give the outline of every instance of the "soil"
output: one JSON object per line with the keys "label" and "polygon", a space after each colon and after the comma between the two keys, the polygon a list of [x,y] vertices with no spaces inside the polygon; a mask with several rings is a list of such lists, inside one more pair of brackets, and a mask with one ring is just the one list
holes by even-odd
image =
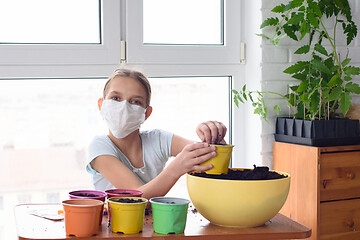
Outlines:
{"label": "soil", "polygon": [[76,196],[87,197],[99,197],[99,196],[94,194],[80,193],[75,193],[77,194],[72,194]]}
{"label": "soil", "polygon": [[115,202],[126,203],[134,203],[145,202],[141,199],[137,199],[127,198],[122,198],[115,200],[111,200]]}
{"label": "soil", "polygon": [[287,176],[282,175],[272,171],[269,171],[269,168],[265,166],[258,167],[254,164],[254,169],[250,169],[238,170],[229,169],[227,174],[222,174],[218,175],[212,174],[208,174],[204,172],[195,172],[191,173],[191,175],[200,177],[216,179],[233,180],[266,180],[277,179],[286,178]]}

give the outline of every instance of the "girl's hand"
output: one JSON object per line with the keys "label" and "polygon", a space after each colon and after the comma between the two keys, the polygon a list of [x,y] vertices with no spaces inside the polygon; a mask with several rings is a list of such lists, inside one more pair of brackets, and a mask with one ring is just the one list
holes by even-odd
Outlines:
{"label": "girl's hand", "polygon": [[196,131],[197,134],[203,143],[204,142],[211,144],[224,143],[225,143],[224,138],[226,134],[227,130],[226,126],[223,123],[215,121],[209,121],[202,123],[197,126]]}
{"label": "girl's hand", "polygon": [[216,155],[216,146],[211,146],[207,143],[190,143],[184,147],[182,151],[177,155],[173,161],[172,165],[173,169],[179,177],[185,173],[192,171],[207,171],[213,167],[211,164],[203,166],[200,166],[200,164],[212,158]]}

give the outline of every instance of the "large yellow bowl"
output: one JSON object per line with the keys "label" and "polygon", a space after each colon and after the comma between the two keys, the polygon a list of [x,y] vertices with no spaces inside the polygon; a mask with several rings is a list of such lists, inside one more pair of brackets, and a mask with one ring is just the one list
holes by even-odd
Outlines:
{"label": "large yellow bowl", "polygon": [[[217,225],[229,227],[253,227],[262,225],[275,216],[279,212],[286,200],[288,195],[290,184],[290,175],[282,172],[276,172],[287,176],[286,178],[267,180],[224,180],[199,177],[187,174],[187,186],[189,195],[193,204],[198,211],[202,215],[212,223]],[[243,169],[233,169],[236,170],[245,170]]]}

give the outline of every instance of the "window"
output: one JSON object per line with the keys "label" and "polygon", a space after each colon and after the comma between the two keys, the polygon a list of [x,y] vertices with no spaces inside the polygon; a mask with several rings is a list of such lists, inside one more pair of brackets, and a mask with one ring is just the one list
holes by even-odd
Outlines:
{"label": "window", "polygon": [[191,0],[180,0],[176,1],[158,0],[148,0],[143,2],[143,43],[148,44],[212,44],[223,45],[223,1],[219,0],[199,0],[195,1]]}
{"label": "window", "polygon": [[0,28],[2,33],[0,39],[1,43],[57,43],[95,43],[100,44],[100,5],[98,0],[59,0],[55,1],[37,0],[27,1],[29,0],[14,0],[10,1],[0,1]]}
{"label": "window", "polygon": [[[142,129],[149,129],[160,128],[174,133],[191,140],[200,141],[195,132],[196,126],[200,123],[207,120],[217,120],[223,122],[226,126],[230,126],[231,104],[230,105],[229,93],[231,86],[231,78],[227,77],[177,77],[167,78],[149,78],[153,91],[151,103],[153,107],[153,111],[150,117],[143,123]],[[188,197],[185,174],[178,181],[173,188],[169,191],[168,196],[179,197]],[[231,134],[230,128],[225,139],[229,143]],[[172,159],[167,162],[170,163]]]}
{"label": "window", "polygon": [[[120,47],[118,42],[120,41],[120,2],[112,0],[105,1],[95,0],[88,1],[84,0],[49,1],[43,0],[34,0],[30,1],[22,0],[14,1],[1,1],[0,9],[1,13],[0,29],[2,33],[0,39],[3,44],[0,44],[0,65],[39,64],[67,64],[120,64]],[[38,6],[40,11],[39,15],[27,11],[33,7],[27,8],[28,4]],[[55,67],[50,73],[54,75],[59,74],[63,71],[56,72]],[[58,26],[64,26],[67,24],[72,26],[61,30]],[[4,68],[4,74],[11,71],[11,69]],[[38,42],[42,44],[19,44],[21,43],[36,43]],[[18,44],[7,44],[6,42],[17,42]],[[19,11],[26,11],[24,15],[19,14]],[[65,21],[72,17],[71,23]],[[27,24],[36,24],[37,26],[27,26]],[[45,23],[52,22],[50,27]],[[60,20],[55,17],[60,14]],[[98,40],[101,32],[101,42]],[[17,20],[12,21],[13,15]],[[8,34],[3,37],[4,32]],[[67,12],[60,12],[61,9]],[[97,12],[100,8],[101,13]],[[84,18],[85,21],[79,21]],[[50,33],[55,30],[56,33]],[[84,40],[81,38],[87,36]],[[63,7],[55,7],[59,5]],[[51,18],[54,14],[55,18]]]}
{"label": "window", "polygon": [[88,174],[84,170],[87,158],[87,146],[92,136],[99,134],[96,130],[101,131],[101,123],[97,110],[97,99],[100,95],[105,79],[61,79],[37,80],[0,80],[0,88],[4,90],[0,94],[0,114],[8,117],[1,119],[0,157],[3,161],[6,167],[1,169],[1,189],[15,191],[30,190],[34,188],[41,189],[64,188],[70,189],[74,186],[91,187]]}
{"label": "window", "polygon": [[199,139],[195,132],[196,126],[200,123],[206,120],[218,120],[229,126],[230,122],[230,114],[229,93],[231,81],[228,77],[179,77],[165,78],[149,78],[153,93],[151,101],[153,108],[152,115],[144,123],[143,128],[148,129],[161,128],[175,133],[192,140],[198,141]]}
{"label": "window", "polygon": [[[107,128],[101,118],[97,105],[97,99],[102,96],[102,90],[106,79],[61,79],[35,80],[16,80],[0,81],[1,94],[0,115],[8,117],[1,119],[0,126],[0,157],[3,161],[3,166],[0,170],[0,186],[3,191],[30,191],[34,188],[46,190],[57,189],[92,188],[90,176],[84,169],[87,162],[87,147],[93,137],[100,134],[107,134]],[[159,128],[176,133],[190,139],[198,140],[195,131],[197,124],[207,119],[216,119],[229,125],[229,119],[230,109],[228,96],[230,81],[228,77],[184,77],[180,78],[150,78],[153,89],[153,95],[151,105],[155,107],[152,115],[144,124],[142,129],[150,129]],[[31,195],[22,195],[18,202],[31,202]],[[56,199],[56,195],[48,193],[47,200]],[[197,88],[199,91],[190,91]]]}
{"label": "window", "polygon": [[[240,44],[240,1],[225,1],[217,0],[205,1],[201,0],[191,1],[171,1],[171,6],[182,5],[175,14],[181,15],[182,19],[176,21],[171,17],[169,12],[174,9],[161,8],[157,14],[148,11],[152,10],[152,4],[158,4],[159,0],[147,1],[145,5],[142,0],[133,0],[127,2],[127,10],[135,14],[126,15],[126,22],[130,28],[126,31],[127,51],[127,62],[133,64],[166,64],[170,63],[181,64],[239,64],[241,51]],[[188,26],[189,23],[184,20],[185,16],[191,18],[197,23]],[[205,24],[199,21],[201,18],[197,16],[205,16],[208,20]],[[202,29],[193,29],[196,34],[189,32],[196,26]],[[164,1],[168,6],[170,1]],[[162,22],[159,27],[157,22]],[[181,29],[176,29],[179,25]],[[177,34],[171,34],[172,31]],[[170,27],[171,31],[167,30]]]}
{"label": "window", "polygon": [[[83,6],[77,14],[88,14],[77,37],[67,32],[62,40],[57,35],[42,37],[38,34],[44,31],[32,29],[39,32],[24,39],[22,35],[11,36],[11,30],[5,37],[0,35],[0,114],[7,118],[0,118],[0,158],[3,164],[0,170],[0,193],[3,197],[4,209],[11,209],[5,213],[9,222],[14,217],[11,208],[21,202],[55,202],[67,198],[67,194],[70,190],[92,188],[90,176],[84,169],[87,159],[87,147],[93,136],[106,133],[107,129],[98,112],[97,100],[102,94],[102,88],[112,71],[122,65],[141,70],[148,76],[153,88],[152,104],[154,108],[151,117],[143,124],[142,129],[159,128],[176,133],[190,139],[199,140],[194,131],[198,123],[208,120],[220,120],[228,126],[227,142],[231,142],[234,128],[241,133],[243,128],[242,119],[234,119],[231,97],[231,88],[234,83],[238,84],[242,82],[242,67],[240,63],[240,1],[232,0],[191,0],[181,1],[180,5],[191,7],[193,12],[198,11],[199,6],[207,5],[202,13],[209,27],[201,26],[210,35],[200,34],[203,39],[195,39],[194,33],[185,33],[186,39],[173,38],[165,39],[159,35],[151,35],[154,25],[147,14],[154,11],[143,0],[66,0],[56,2],[66,9],[69,3]],[[16,239],[15,230],[0,221],[0,235],[10,240]],[[40,8],[43,15],[49,3],[45,0],[20,0],[24,6],[30,2]],[[0,29],[10,28],[9,16],[0,14]],[[172,189],[173,193],[187,192],[183,181]],[[10,6],[1,1],[0,11],[12,11]],[[126,55],[121,46],[121,40],[126,40]],[[20,22],[11,24],[20,24],[28,20],[17,14]],[[59,11],[56,21],[64,17],[64,11]],[[81,16],[70,21],[74,27]],[[235,154],[241,154],[240,143],[235,150]],[[86,31],[90,31],[89,38],[82,38]],[[28,22],[36,22],[30,14]],[[165,7],[166,1],[159,5]],[[16,1],[4,1],[10,4]],[[197,22],[199,18],[191,20]]]}

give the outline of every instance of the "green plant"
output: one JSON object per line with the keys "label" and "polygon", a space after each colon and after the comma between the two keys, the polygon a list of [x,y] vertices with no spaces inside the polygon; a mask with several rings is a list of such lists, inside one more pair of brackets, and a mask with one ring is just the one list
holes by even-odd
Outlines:
{"label": "green plant", "polygon": [[[234,89],[232,91],[234,95],[233,100],[237,107],[239,107],[240,102],[243,103],[246,101],[251,101],[252,105],[254,108],[254,114],[258,114],[259,115],[266,121],[267,121],[268,108],[266,103],[265,102],[265,95],[268,94],[275,95],[282,98],[286,100],[288,100],[287,96],[274,92],[268,91],[264,92],[256,91],[247,91],[246,88],[246,84],[245,84],[240,91],[238,91]],[[275,105],[273,109],[277,114],[278,116],[281,110],[279,106],[280,105]]]}
{"label": "green plant", "polygon": [[[268,28],[272,30],[273,35],[257,34],[267,39],[273,44],[277,46],[282,38],[288,37],[296,41],[307,42],[296,50],[294,54],[309,54],[309,61],[298,61],[284,70],[284,73],[290,74],[292,78],[299,81],[298,85],[290,87],[290,93],[283,95],[272,92],[257,92],[257,98],[254,102],[254,91],[246,91],[245,84],[241,91],[233,90],[235,104],[238,106],[239,102],[250,100],[255,108],[255,113],[261,115],[266,121],[267,111],[267,107],[264,98],[264,93],[276,94],[285,99],[294,113],[294,117],[306,119],[329,119],[339,116],[339,108],[344,117],[351,106],[352,94],[360,94],[360,85],[351,81],[353,76],[360,74],[360,68],[350,65],[351,60],[347,54],[343,59],[338,52],[337,45],[337,28],[340,24],[342,28],[341,33],[345,38],[348,46],[357,35],[357,25],[352,21],[351,9],[348,0],[292,0],[286,4],[281,4],[276,6],[271,10],[275,15],[264,20],[260,27],[261,29]],[[326,28],[324,22],[328,18],[333,19],[333,26]],[[279,107],[275,105],[275,110],[279,112]],[[328,47],[324,42],[329,42]]]}

